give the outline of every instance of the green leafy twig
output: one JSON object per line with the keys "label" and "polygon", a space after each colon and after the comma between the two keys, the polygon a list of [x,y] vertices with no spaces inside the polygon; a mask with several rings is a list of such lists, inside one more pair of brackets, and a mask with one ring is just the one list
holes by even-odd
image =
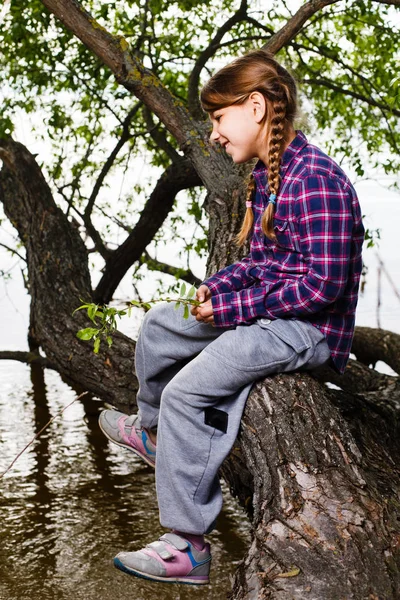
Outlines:
{"label": "green leafy twig", "polygon": [[105,341],[110,348],[112,344],[112,336],[117,328],[117,320],[127,315],[131,316],[132,307],[144,308],[146,310],[150,309],[152,305],[161,302],[175,302],[175,309],[183,307],[183,316],[185,319],[189,318],[190,310],[190,306],[198,306],[202,303],[195,299],[196,289],[193,285],[187,293],[186,283],[183,283],[179,292],[179,298],[173,298],[169,297],[163,298],[153,299],[147,302],[142,302],[134,300],[129,301],[126,308],[122,309],[91,303],[84,303],[76,309],[73,314],[80,310],[86,310],[89,318],[92,322],[94,326],[81,329],[76,334],[79,339],[86,341],[93,340],[93,349],[96,354],[99,352],[101,341]]}

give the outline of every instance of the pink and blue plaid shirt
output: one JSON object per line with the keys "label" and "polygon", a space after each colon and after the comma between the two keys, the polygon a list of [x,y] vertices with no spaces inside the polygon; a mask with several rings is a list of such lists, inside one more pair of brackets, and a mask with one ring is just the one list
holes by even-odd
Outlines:
{"label": "pink and blue plaid shirt", "polygon": [[250,254],[242,260],[221,270],[204,282],[211,291],[215,326],[230,327],[250,323],[260,318],[304,319],[319,329],[326,338],[334,365],[339,372],[344,371],[350,352],[354,331],[355,315],[362,264],[361,251],[364,235],[360,208],[355,191],[346,175],[338,165],[318,148],[308,143],[304,134],[300,131],[284,153],[281,164],[281,184],[278,196],[274,224],[277,242],[268,239],[261,230],[261,218],[268,200],[266,168],[260,160],[253,172],[256,183],[256,192],[253,199],[254,223],[250,246]]}

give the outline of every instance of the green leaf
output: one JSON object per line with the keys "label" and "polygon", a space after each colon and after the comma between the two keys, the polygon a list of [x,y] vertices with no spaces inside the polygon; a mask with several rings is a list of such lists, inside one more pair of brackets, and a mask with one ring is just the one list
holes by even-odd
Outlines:
{"label": "green leaf", "polygon": [[187,297],[189,299],[193,298],[195,296],[196,290],[195,286],[192,286],[189,291]]}
{"label": "green leaf", "polygon": [[175,311],[176,310],[180,307],[181,303],[180,302],[176,302],[175,306],[174,307]]}
{"label": "green leaf", "polygon": [[99,329],[93,328],[86,328],[78,331],[76,335],[78,338],[85,341],[90,340],[99,333]]}
{"label": "green leaf", "polygon": [[184,307],[184,316],[183,314],[184,319],[188,319],[189,317],[189,308],[187,304]]}
{"label": "green leaf", "polygon": [[91,304],[88,308],[87,312],[88,316],[91,321],[95,322],[95,317],[98,309],[98,305],[96,304]]}
{"label": "green leaf", "polygon": [[100,337],[97,337],[94,342],[94,346],[93,349],[95,354],[98,354],[100,346],[100,341],[101,343]]}
{"label": "green leaf", "polygon": [[113,342],[112,338],[109,336],[107,336],[106,339],[108,346],[111,347]]}
{"label": "green leaf", "polygon": [[179,293],[182,298],[185,297],[186,289],[186,284],[184,283],[182,283],[180,290],[180,292]]}
{"label": "green leaf", "polygon": [[72,314],[73,315],[78,311],[85,309],[86,309],[91,305],[87,304],[84,304],[80,306],[75,309]]}

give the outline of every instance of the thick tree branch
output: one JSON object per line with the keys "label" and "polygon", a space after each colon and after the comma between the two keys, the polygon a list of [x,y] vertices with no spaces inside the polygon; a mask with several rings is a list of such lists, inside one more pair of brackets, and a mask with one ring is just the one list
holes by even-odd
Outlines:
{"label": "thick tree branch", "polygon": [[266,50],[273,54],[275,54],[299,33],[304,25],[313,15],[327,6],[337,3],[340,0],[310,0],[297,11],[279,31],[275,33],[263,47]]}
{"label": "thick tree branch", "polygon": [[393,369],[398,374],[400,374],[400,335],[393,332],[381,329],[373,329],[366,327],[356,327],[355,334],[353,342],[352,351],[356,356],[359,361],[366,365],[374,364],[379,361],[383,361]]}
{"label": "thick tree branch", "polygon": [[190,76],[188,88],[188,104],[190,113],[197,119],[201,119],[203,114],[199,100],[199,79],[202,70],[208,61],[215,53],[219,49],[220,42],[226,33],[229,32],[232,27],[241,21],[246,19],[247,13],[247,0],[242,0],[239,8],[233,16],[220,27],[208,46],[209,47],[205,48],[197,59]]}
{"label": "thick tree branch", "polygon": [[160,261],[156,259],[151,257],[149,253],[145,251],[140,259],[140,263],[147,265],[148,269],[158,271],[175,277],[185,281],[188,283],[197,287],[200,286],[202,280],[195,276],[190,269],[184,269],[176,267]]}
{"label": "thick tree branch", "polygon": [[[325,7],[339,2],[339,0],[310,0],[297,11],[279,31],[275,33],[263,47],[266,51],[267,50],[273,54],[275,54],[290,41],[300,32],[304,25],[313,15],[321,10]],[[386,5],[400,6],[400,0],[373,0],[379,3]]]}
{"label": "thick tree branch", "polygon": [[29,365],[36,364],[42,367],[58,371],[57,367],[46,358],[34,352],[18,351],[0,351],[0,360],[12,360],[24,363]]}
{"label": "thick tree branch", "polygon": [[[31,333],[48,358],[63,376],[117,405],[125,404],[129,406],[133,404],[137,388],[137,382],[132,372],[132,359],[134,355],[134,344],[130,339],[117,332],[112,347],[107,349],[107,354],[101,347],[99,355],[95,355],[91,345],[76,338],[77,330],[90,324],[82,311],[72,314],[81,303],[80,298],[91,300],[91,284],[87,261],[87,251],[79,233],[55,203],[50,190],[34,158],[23,145],[9,139],[0,141],[0,156],[4,163],[0,173],[0,200],[9,219],[13,222],[26,249],[29,277],[29,290],[31,297]],[[110,387],[111,377],[114,383]]]}
{"label": "thick tree branch", "polygon": [[394,384],[398,381],[398,377],[380,373],[360,362],[351,359],[348,364],[345,372],[342,376],[329,367],[325,366],[315,370],[312,374],[318,381],[331,383],[339,387],[343,390],[349,393],[357,393],[370,392],[382,390]]}
{"label": "thick tree branch", "polygon": [[103,276],[94,294],[96,302],[105,303],[110,301],[115,290],[128,269],[141,257],[145,249],[161,226],[171,210],[176,196],[179,191],[201,185],[202,182],[191,164],[187,159],[181,158],[180,162],[171,164],[159,179],[142,213],[138,222],[126,240],[113,253],[107,261]]}
{"label": "thick tree branch", "polygon": [[[218,171],[213,169],[213,161],[204,161],[205,155],[209,157],[220,154],[219,150],[211,146],[208,142],[207,132],[202,124],[195,122],[181,101],[172,95],[159,79],[137,59],[131,51],[128,42],[121,36],[114,36],[105,29],[81,6],[77,0],[42,0],[43,4],[113,72],[118,82],[135,95],[160,119],[175,138],[182,149],[190,157],[207,188],[217,190],[221,196],[226,188],[223,181],[218,177]],[[231,168],[227,160],[227,169]]]}

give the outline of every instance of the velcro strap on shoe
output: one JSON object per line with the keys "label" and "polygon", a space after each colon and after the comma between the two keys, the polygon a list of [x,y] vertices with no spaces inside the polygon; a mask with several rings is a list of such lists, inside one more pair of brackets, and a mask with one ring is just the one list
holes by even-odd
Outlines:
{"label": "velcro strap on shoe", "polygon": [[164,541],[170,544],[176,549],[180,551],[183,551],[189,548],[190,546],[189,542],[180,536],[172,532],[170,533],[165,534],[159,538],[160,541]]}
{"label": "velcro strap on shoe", "polygon": [[154,551],[164,560],[169,560],[173,558],[174,558],[174,554],[169,551],[166,544],[160,539],[160,541],[153,542],[147,545],[146,547]]}

